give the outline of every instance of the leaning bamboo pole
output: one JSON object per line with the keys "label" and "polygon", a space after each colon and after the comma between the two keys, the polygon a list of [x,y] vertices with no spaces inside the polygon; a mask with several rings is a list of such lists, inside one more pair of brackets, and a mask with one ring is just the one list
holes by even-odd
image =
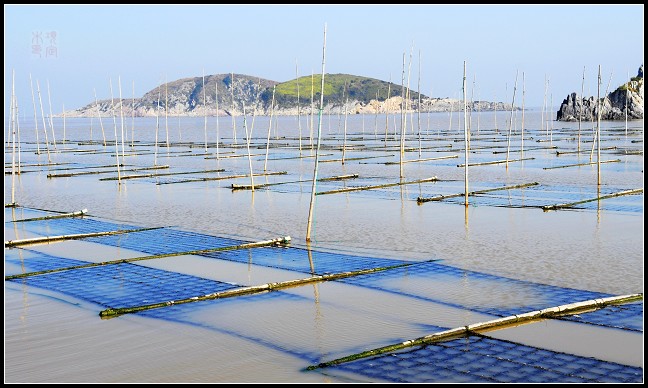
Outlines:
{"label": "leaning bamboo pole", "polygon": [[162,227],[153,227],[151,228],[128,229],[102,232],[86,233],[69,235],[49,236],[32,238],[17,240],[11,240],[5,241],[5,247],[12,247],[24,245],[29,245],[61,241],[65,240],[80,239],[90,237],[95,237],[109,235],[113,235],[144,231],[158,229]]}
{"label": "leaning bamboo pole", "polygon": [[273,85],[273,90],[270,109],[270,116],[266,142],[266,155],[264,163],[264,171],[267,171],[267,164],[269,149],[270,139],[272,124],[272,120],[274,113],[274,108],[275,102],[274,104],[275,97],[276,85]]}
{"label": "leaning bamboo pole", "polygon": [[215,299],[221,299],[238,296],[253,294],[299,286],[316,282],[330,281],[340,279],[372,273],[413,265],[415,263],[406,263],[391,266],[344,272],[331,274],[315,275],[306,278],[283,281],[254,286],[242,287],[189,298],[174,300],[151,304],[132,307],[108,309],[102,310],[99,315],[103,318],[132,313],[175,305]]}
{"label": "leaning bamboo pole", "polygon": [[71,217],[75,217],[82,216],[86,214],[88,210],[86,209],[82,209],[82,210],[75,212],[66,213],[55,215],[46,216],[22,219],[14,220],[11,222],[23,222],[34,221],[54,219]]}
{"label": "leaning bamboo pole", "polygon": [[562,305],[505,317],[446,330],[410,340],[354,354],[314,365],[308,366],[305,370],[312,370],[326,367],[399,350],[410,347],[427,345],[427,344],[450,340],[489,331],[540,321],[546,319],[559,318],[563,316],[593,311],[612,305],[618,305],[643,300],[643,293],[638,293],[590,300]]}
{"label": "leaning bamboo pole", "polygon": [[105,133],[101,115],[101,109],[98,103],[96,92],[96,88],[93,88],[93,91],[95,99],[95,105],[97,108],[98,120],[99,118],[100,125],[102,132],[103,143],[104,147],[107,145]]}
{"label": "leaning bamboo pole", "polygon": [[32,78],[31,73],[29,74],[30,82],[30,87],[32,98],[32,102],[34,113],[35,135],[37,150],[36,154],[40,156],[40,146],[38,130],[38,124],[37,113],[34,94]]}
{"label": "leaning bamboo pole", "polygon": [[49,118],[50,128],[52,132],[52,136],[53,146],[56,151],[57,148],[55,134],[53,120],[52,108],[51,99],[51,95],[50,90],[49,81],[48,79],[46,80],[47,84],[48,98],[49,114]]}
{"label": "leaning bamboo pole", "polygon": [[43,124],[43,129],[45,137],[45,141],[48,159],[48,163],[51,163],[51,159],[49,145],[49,141],[47,131],[47,127],[45,119],[41,94],[39,81],[37,78],[37,94],[38,94],[41,113]]}
{"label": "leaning bamboo pole", "polygon": [[171,257],[191,255],[198,255],[215,252],[235,250],[245,249],[275,245],[286,245],[290,243],[290,236],[286,236],[269,240],[222,247],[176,252],[130,258],[126,259],[120,259],[95,263],[91,263],[73,266],[19,274],[5,276],[5,280],[30,277],[39,275],[85,268],[133,262]]}
{"label": "leaning bamboo pole", "polygon": [[427,182],[436,181],[439,179],[436,177],[427,178],[418,180],[403,182],[390,183],[370,186],[347,187],[347,188],[333,190],[315,193],[318,195],[321,195],[339,193],[355,191],[368,190],[378,188],[391,187],[396,186],[400,186],[408,184],[422,183]]}
{"label": "leaning bamboo pole", "polygon": [[625,195],[630,195],[634,194],[643,193],[643,187],[638,189],[633,189],[596,197],[594,198],[573,202],[569,203],[549,205],[542,206],[543,211],[555,210],[572,207],[579,204],[596,201],[609,198],[617,197]]}
{"label": "leaning bamboo pole", "polygon": [[323,107],[324,91],[324,87],[326,43],[326,22],[324,26],[323,49],[322,54],[322,64],[321,87],[320,102],[318,116],[318,123],[317,140],[315,154],[314,169],[312,183],[311,194],[308,217],[307,221],[306,240],[307,243],[311,241],[312,224],[314,213],[314,208],[316,192],[316,188],[319,160],[319,154],[321,143],[321,124]]}
{"label": "leaning bamboo pole", "polygon": [[[489,192],[501,190],[505,190],[521,188],[538,185],[538,182],[533,182],[531,183],[501,187],[488,189],[474,191],[467,194],[472,196]],[[431,197],[417,197],[417,203],[420,204],[426,202],[434,201],[438,201],[449,198],[459,197],[466,194],[462,193],[458,193],[460,194],[442,195]]]}

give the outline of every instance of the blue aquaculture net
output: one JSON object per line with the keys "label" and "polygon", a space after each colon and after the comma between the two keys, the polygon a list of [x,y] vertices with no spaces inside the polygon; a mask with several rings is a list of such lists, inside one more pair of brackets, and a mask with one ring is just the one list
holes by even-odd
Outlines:
{"label": "blue aquaculture net", "polygon": [[[297,247],[266,246],[262,247],[200,253],[194,255],[212,260],[220,260],[291,271],[305,275],[296,278],[410,264],[388,270],[335,280],[343,284],[448,307],[499,317],[503,317],[575,302],[608,297],[613,295],[534,283],[466,270],[431,261],[407,262],[399,260],[311,250]],[[462,338],[419,346],[322,368],[323,372],[362,380],[395,382],[643,382],[643,368],[544,349],[472,333]],[[204,296],[241,287],[231,283],[147,267],[136,262],[125,262],[89,267],[90,262],[39,252],[37,245],[23,248],[5,249],[5,276],[41,271],[59,271],[5,280],[62,293],[111,309],[135,307]],[[283,303],[287,301],[302,303],[307,297],[280,291],[219,300],[215,299],[141,311],[136,314],[153,318],[170,320],[231,333],[292,354],[314,364],[322,362],[323,355],[316,349],[303,348],[232,329],[226,329],[195,314],[204,308],[231,303]],[[124,234],[87,238],[83,241],[142,252],[143,256],[238,246],[247,241],[167,228],[160,228]],[[643,333],[643,303],[627,303],[558,319],[633,332]],[[138,228],[134,226],[82,217],[36,221],[21,223],[22,230],[36,233],[70,234]],[[497,295],[517,295],[505,303]],[[428,330],[446,330],[429,325]]]}

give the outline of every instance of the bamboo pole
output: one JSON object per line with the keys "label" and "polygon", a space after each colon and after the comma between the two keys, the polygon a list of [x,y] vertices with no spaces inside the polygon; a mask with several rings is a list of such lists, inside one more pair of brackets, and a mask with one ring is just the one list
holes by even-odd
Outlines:
{"label": "bamboo pole", "polygon": [[[48,174],[47,177],[50,178],[69,177],[83,175],[101,174],[106,173],[111,173],[116,170],[110,170],[108,171],[88,171],[72,173]],[[157,166],[141,168],[125,169],[120,172],[134,171],[138,171],[156,169],[162,169],[169,168],[169,165],[159,165]],[[107,180],[122,179],[126,179],[120,176],[117,178],[105,179]]]}
{"label": "bamboo pole", "polygon": [[71,235],[65,235],[40,237],[17,240],[11,240],[5,241],[5,247],[12,247],[24,245],[29,245],[61,241],[63,240],[80,239],[88,237],[95,237],[107,235],[114,235],[135,232],[145,231],[150,230],[159,229],[162,227],[153,227],[151,228],[147,228],[131,229],[101,232],[77,234]]}
{"label": "bamboo pole", "polygon": [[55,134],[53,122],[52,112],[51,95],[50,91],[49,80],[48,79],[46,80],[47,84],[48,97],[49,109],[49,116],[50,128],[52,132],[52,138],[53,144],[55,151],[57,148]]}
{"label": "bamboo pole", "polygon": [[165,74],[165,119],[166,139],[166,144],[167,150],[168,152],[170,146],[169,143],[169,139],[168,118],[168,83]]}
{"label": "bamboo pole", "polygon": [[43,107],[41,94],[40,89],[39,80],[37,80],[37,92],[39,99],[41,113],[43,124],[43,129],[45,137],[45,141],[48,159],[48,163],[51,163],[51,159],[49,145],[49,141],[47,131],[47,126],[45,121],[45,117]]}
{"label": "bamboo pole", "polygon": [[[489,189],[479,190],[468,193],[468,195],[475,195],[493,191],[513,189],[521,188],[538,185],[538,182],[531,182],[533,183],[522,184]],[[446,195],[442,195],[434,197],[417,197],[417,203],[420,204],[425,202],[434,201],[438,201],[449,198],[459,197],[465,194],[463,192],[458,194]]]}
{"label": "bamboo pole", "polygon": [[249,162],[250,176],[251,191],[254,192],[254,184],[252,162],[250,151],[250,134],[248,134],[247,122],[246,121],[245,102],[242,102],[243,118],[243,124],[246,136],[246,140],[248,159]]}
{"label": "bamboo pole", "polygon": [[111,111],[113,119],[114,127],[115,142],[116,152],[116,165],[118,176],[118,185],[121,185],[121,182],[120,177],[121,177],[119,157],[119,151],[117,135],[117,128],[115,112],[114,105],[113,92],[112,85],[112,81],[113,80],[109,79],[110,86],[111,102]]}
{"label": "bamboo pole", "polygon": [[[513,162],[521,161],[526,160],[532,160],[536,158],[531,157],[529,158],[525,158],[509,160],[508,159],[504,160],[493,161],[485,162],[473,163],[469,163],[468,166],[475,166],[488,165],[505,163],[507,164]],[[464,164],[458,164],[457,167],[464,167]]]}
{"label": "bamboo pole", "polygon": [[215,83],[215,92],[216,114],[216,159],[219,160],[219,144],[220,140],[219,131],[219,110],[218,89],[218,79]]}
{"label": "bamboo pole", "polygon": [[437,181],[439,179],[436,177],[429,178],[412,181],[392,183],[377,185],[369,186],[349,187],[345,188],[315,193],[318,195],[321,195],[339,193],[355,191],[367,190],[371,189],[398,186],[409,184],[429,182],[433,181]]}
{"label": "bamboo pole", "polygon": [[235,112],[234,114],[235,109],[234,88],[234,76],[232,71],[231,73],[231,85],[230,90],[231,94],[232,106],[232,114],[231,112],[232,120],[233,140],[233,144],[236,145],[237,143],[236,131],[236,127]]}
{"label": "bamboo pole", "polygon": [[307,243],[311,241],[312,224],[314,213],[314,208],[316,193],[316,186],[319,161],[319,154],[321,143],[321,124],[323,107],[324,91],[325,62],[326,44],[326,22],[324,26],[322,60],[321,90],[318,118],[317,142],[315,154],[314,169],[312,183],[311,194],[308,217],[307,221],[306,240]]}
{"label": "bamboo pole", "polygon": [[245,249],[275,245],[286,245],[290,243],[290,236],[286,236],[269,240],[257,242],[240,244],[239,245],[205,249],[169,253],[114,260],[73,266],[26,273],[5,276],[5,280],[30,277],[39,275],[78,269],[85,268],[109,265],[156,259],[179,256],[190,255],[197,255],[214,252]]}
{"label": "bamboo pole", "polygon": [[400,178],[404,177],[403,161],[405,152],[404,148],[405,140],[406,120],[405,107],[404,108],[406,95],[405,92],[405,57],[407,53],[403,52],[402,80],[401,87],[401,93],[402,97],[401,106],[401,122],[400,145],[400,154],[399,152],[400,160]]}
{"label": "bamboo pole", "polygon": [[121,78],[119,74],[118,79],[119,96],[120,102],[120,117],[121,135],[122,157],[122,164],[125,157],[125,144],[124,140],[125,136],[124,131],[124,125],[123,104],[122,93],[121,82]]}
{"label": "bamboo pole", "polygon": [[[212,177],[193,179],[183,180],[179,181],[163,182],[157,182],[156,185],[168,184],[183,183],[198,182],[205,181],[220,180],[240,178],[245,178],[250,176],[247,174],[239,174],[235,175],[216,177]],[[271,172],[253,174],[256,176],[283,175],[288,174],[285,170],[280,172]]]}
{"label": "bamboo pole", "polygon": [[298,65],[297,59],[296,58],[295,65],[296,72],[297,94],[297,120],[298,124],[299,144],[299,154],[301,157],[302,151],[302,131],[301,126],[300,103],[300,91],[299,84]]}
{"label": "bamboo pole", "polygon": [[[425,161],[437,160],[453,158],[458,158],[458,155],[447,155],[449,156],[436,157],[426,158],[407,160],[402,163],[424,162]],[[384,165],[389,165],[400,164],[400,162],[385,162]]]}
{"label": "bamboo pole", "polygon": [[542,206],[543,211],[555,210],[572,207],[579,204],[610,198],[626,195],[636,194],[643,193],[643,188],[638,189],[634,189],[623,191],[602,196],[598,196],[595,198],[578,201],[570,203],[559,204]]}
{"label": "bamboo pole", "polygon": [[[589,162],[591,163],[582,163],[565,165],[559,166],[545,167],[543,168],[544,170],[562,168],[573,167],[578,166],[582,166],[596,164],[599,162]],[[600,162],[601,163],[606,163],[619,162],[622,160],[618,159],[613,159],[615,160],[601,161]]]}
{"label": "bamboo pole", "polygon": [[35,134],[37,149],[36,155],[40,155],[40,146],[38,130],[38,126],[37,113],[34,94],[32,78],[31,72],[29,75],[30,81],[30,87],[32,98],[32,102],[34,113]]}
{"label": "bamboo pole", "polygon": [[15,192],[16,158],[16,107],[15,84],[15,71],[16,70],[12,69],[12,88],[11,92],[10,113],[10,124],[11,136],[10,140],[12,145],[12,161],[11,166],[12,168],[11,173],[12,177],[11,188],[11,204],[16,204],[15,199]]}
{"label": "bamboo pole", "polygon": [[577,149],[580,153],[581,133],[581,127],[582,117],[583,105],[584,93],[585,71],[585,65],[583,68],[582,84],[581,91],[581,95],[579,101],[579,117],[578,126],[577,145]]}
{"label": "bamboo pole", "polygon": [[421,159],[422,147],[421,121],[421,82],[421,51],[419,48],[418,78],[417,89],[418,94],[417,117],[418,135],[419,147],[419,151],[418,155]]}
{"label": "bamboo pole", "polygon": [[521,136],[520,157],[523,158],[524,156],[524,141],[525,109],[525,73],[523,70],[522,75],[522,115],[521,132]]}
{"label": "bamboo pole", "polygon": [[206,99],[205,78],[204,69],[203,67],[202,81],[203,97],[204,119],[204,144],[205,152],[207,152],[207,103]]}
{"label": "bamboo pole", "polygon": [[[122,176],[121,179],[132,179],[143,178],[164,176],[179,175],[195,174],[200,173],[206,173],[223,172],[226,170],[221,168],[221,169],[195,171],[174,172],[164,173],[145,174],[137,175]],[[163,166],[159,166],[148,168],[132,169],[127,171],[149,170],[152,169],[162,169],[169,168],[168,164]],[[112,177],[105,178],[99,178],[100,181],[114,180],[118,178]]]}
{"label": "bamboo pole", "polygon": [[103,124],[101,116],[101,109],[98,103],[96,92],[96,88],[93,88],[93,91],[95,99],[95,104],[97,108],[97,112],[102,132],[103,143],[104,147],[107,145],[105,133]]}
{"label": "bamboo pole", "polygon": [[132,92],[131,111],[131,147],[134,147],[134,143],[135,123],[135,119],[134,121],[135,113],[135,83],[133,79],[132,84]]}
{"label": "bamboo pole", "polygon": [[[365,157],[361,157],[345,158],[344,161],[360,160],[369,159],[386,157],[384,156],[367,156]],[[325,160],[321,160],[320,162],[322,163],[331,162],[337,162],[343,160],[341,159],[329,159]],[[392,155],[385,155],[388,156],[394,156]]]}
{"label": "bamboo pole", "polygon": [[199,296],[176,300],[167,301],[153,304],[122,308],[106,309],[100,312],[100,318],[109,317],[175,305],[195,302],[207,300],[220,299],[269,291],[273,291],[318,282],[329,281],[378,272],[413,265],[414,263],[402,264],[384,267],[353,271],[332,274],[316,275],[305,278],[264,284],[262,285],[243,287],[231,290],[227,290]]}
{"label": "bamboo pole", "polygon": [[[319,178],[318,181],[325,181],[340,180],[357,178],[360,175],[356,174],[349,174],[345,175],[337,176],[326,178]],[[310,178],[309,180],[299,180],[295,181],[279,182],[260,184],[255,185],[256,188],[263,187],[294,183],[299,183],[310,182]],[[247,190],[252,189],[253,186],[249,185],[232,184],[231,187],[232,191],[239,190]]]}
{"label": "bamboo pole", "polygon": [[88,210],[86,209],[82,209],[82,210],[75,212],[66,213],[57,215],[53,215],[41,217],[30,218],[14,220],[11,222],[21,222],[34,221],[45,220],[62,218],[82,216],[86,214]]}
{"label": "bamboo pole", "polygon": [[384,103],[384,108],[386,122],[385,129],[385,137],[384,139],[385,147],[387,147],[388,134],[389,120],[389,111],[387,108],[387,102],[391,96],[390,97],[391,91],[391,74],[390,72],[388,87],[387,94]]}
{"label": "bamboo pole", "polygon": [[[347,93],[344,108],[344,129],[343,142],[342,151],[341,164],[344,165],[345,161],[346,146],[347,140],[347,123],[348,113],[347,109],[348,105],[348,91]],[[344,89],[346,89],[347,85],[346,80],[345,82]],[[343,93],[344,95],[344,91],[343,89]]]}
{"label": "bamboo pole", "polygon": [[515,98],[517,87],[518,73],[516,70],[516,74],[514,86],[512,100],[511,112],[509,124],[509,129],[507,139],[506,165],[507,170],[508,169],[508,165],[510,149],[510,145],[511,141],[513,124],[513,114],[514,110]]}
{"label": "bamboo pole", "polygon": [[274,103],[275,97],[276,85],[273,85],[273,90],[271,102],[270,113],[269,125],[267,134],[266,149],[266,154],[264,165],[264,171],[267,171],[267,164],[269,149],[271,130],[272,124],[272,120],[274,113]]}
{"label": "bamboo pole", "polygon": [[465,158],[464,169],[464,173],[465,199],[464,204],[466,207],[469,205],[468,198],[469,194],[468,189],[468,170],[469,162],[468,164],[469,144],[469,140],[467,122],[467,116],[466,97],[467,93],[466,88],[466,61],[464,61],[463,78],[463,91],[464,113],[464,140],[465,148],[464,152]]}
{"label": "bamboo pole", "polygon": [[414,346],[424,345],[437,342],[444,341],[494,330],[538,321],[602,309],[610,305],[618,305],[643,300],[643,294],[639,293],[577,302],[505,317],[446,330],[410,340],[358,353],[307,367],[306,370],[313,370],[382,354]]}

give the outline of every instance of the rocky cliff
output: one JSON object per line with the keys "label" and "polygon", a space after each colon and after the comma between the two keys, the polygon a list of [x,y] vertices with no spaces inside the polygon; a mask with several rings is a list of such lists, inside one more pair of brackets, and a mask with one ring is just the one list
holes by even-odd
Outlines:
{"label": "rocky cliff", "polygon": [[[66,117],[105,117],[114,114],[134,115],[139,117],[160,115],[183,116],[207,116],[242,115],[244,110],[246,114],[269,115],[318,114],[321,88],[321,75],[312,75],[281,83],[246,75],[230,73],[204,76],[198,77],[186,78],[162,84],[146,93],[140,98],[130,99],[100,100],[75,110],[65,112]],[[408,111],[417,111],[420,103],[420,111],[457,111],[463,109],[463,100],[444,98],[431,98],[409,90],[393,83],[370,78],[343,74],[327,74],[325,78],[323,114],[353,114],[391,113],[400,112],[401,106]],[[468,104],[473,111],[510,110],[512,105],[500,102],[474,101]]]}
{"label": "rocky cliff", "polygon": [[[601,120],[625,120],[627,114],[628,120],[639,119],[643,119],[644,92],[643,75],[643,63],[639,69],[636,77],[632,77],[629,81],[617,88],[617,89],[601,99]],[[578,121],[580,116],[580,120],[591,120],[598,118],[599,108],[595,97],[583,98],[579,98],[576,93],[571,93],[562,103],[557,113],[557,120],[562,121]]]}

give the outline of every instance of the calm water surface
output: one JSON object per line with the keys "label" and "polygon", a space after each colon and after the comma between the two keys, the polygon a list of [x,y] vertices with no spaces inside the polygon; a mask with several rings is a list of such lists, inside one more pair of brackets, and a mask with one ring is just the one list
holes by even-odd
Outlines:
{"label": "calm water surface", "polygon": [[[462,202],[464,197],[418,204],[416,198],[464,193],[465,185],[463,126],[460,115],[443,113],[421,114],[419,130],[415,114],[407,134],[405,160],[434,159],[404,164],[401,176],[399,161],[399,116],[354,115],[345,120],[336,116],[323,116],[318,178],[358,173],[356,180],[318,182],[317,192],[438,177],[436,181],[316,196],[311,248],[319,250],[417,262],[434,259],[454,267],[536,283],[618,295],[643,293],[643,194],[584,203],[574,209],[544,212],[539,206],[597,197],[597,164],[560,168],[546,168],[590,162],[594,122],[581,123],[581,153],[576,153],[578,123],[543,122],[540,111],[526,111],[523,144],[519,111],[509,144],[506,137],[509,112],[472,113],[470,164],[505,160],[508,149],[511,162],[469,167],[469,191],[538,182],[540,187],[521,191],[496,191]],[[338,282],[321,283],[288,289],[277,295],[195,303],[189,319],[165,319],[130,314],[111,319],[98,318],[99,307],[64,294],[5,281],[5,382],[20,383],[46,382],[343,382],[364,380],[335,373],[302,371],[311,364],[433,333],[435,327],[450,328],[493,319],[468,309],[497,301],[498,305],[519,305],[541,296],[512,292],[499,282],[466,284],[410,278],[384,280],[387,287],[400,287],[434,299],[457,301],[464,309]],[[125,119],[123,149],[121,125],[103,117],[103,133],[98,119],[54,119],[57,146],[50,145],[50,167],[29,165],[48,162],[41,124],[38,144],[33,121],[20,120],[20,159],[22,175],[5,174],[5,204],[14,200],[22,207],[70,212],[87,208],[90,216],[146,227],[165,226],[253,242],[290,235],[293,246],[304,247],[315,158],[312,150],[310,134],[317,135],[317,117],[311,130],[310,117],[279,117],[271,126],[267,117],[237,119],[235,148],[231,118],[208,118],[206,132],[203,118],[161,118],[156,148],[156,118]],[[643,367],[643,335],[560,321],[546,321],[488,334],[537,347]],[[626,132],[625,122],[602,122],[601,159],[615,162],[601,163],[601,194],[643,188],[643,121],[631,121]],[[305,274],[250,264],[208,260],[195,255],[148,261],[142,265],[240,285],[254,285],[300,278]],[[141,256],[140,252],[81,241],[68,241],[37,246],[39,251],[56,256],[94,262]],[[48,174],[101,170],[86,167],[116,164],[115,150],[125,155],[120,176],[225,169],[221,172],[167,175],[118,180],[99,180],[117,176],[116,172],[48,178]],[[5,209],[5,241],[36,236],[10,220],[31,217],[26,209]],[[186,182],[181,180],[246,174],[283,171],[287,174]],[[249,190],[231,190],[231,184],[280,184]],[[169,164],[169,169],[131,172],[127,169]],[[5,172],[11,172],[12,152],[5,144]],[[247,154],[246,129],[251,133],[250,158],[230,156]],[[5,274],[22,272],[5,264]]]}

